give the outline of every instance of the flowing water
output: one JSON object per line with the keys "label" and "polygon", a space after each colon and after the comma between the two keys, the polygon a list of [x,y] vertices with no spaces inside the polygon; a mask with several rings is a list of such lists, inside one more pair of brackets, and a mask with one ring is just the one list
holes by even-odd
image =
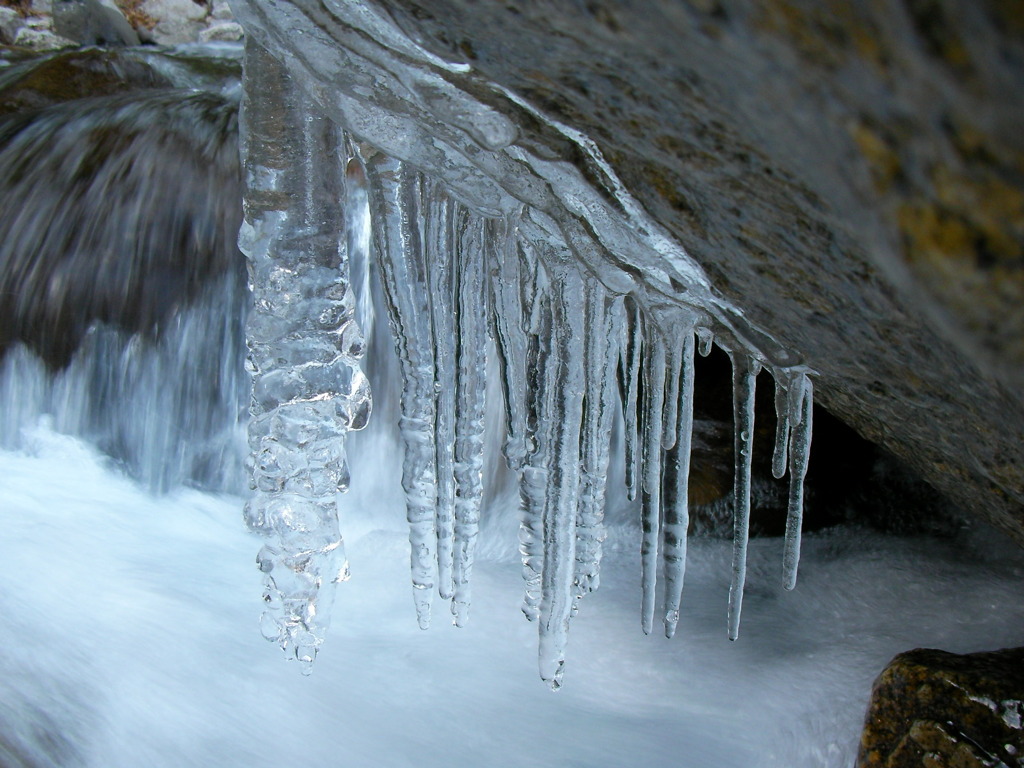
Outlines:
{"label": "flowing water", "polygon": [[[1024,557],[991,530],[966,528],[953,538],[898,537],[852,528],[836,528],[804,536],[800,584],[792,593],[782,587],[783,540],[769,537],[749,541],[743,637],[730,643],[725,608],[729,601],[732,542],[692,538],[679,623],[673,640],[641,632],[641,525],[624,489],[621,425],[616,423],[600,588],[582,604],[567,651],[572,670],[557,694],[537,680],[537,631],[521,614],[522,567],[516,545],[520,500],[494,441],[485,457],[486,489],[475,565],[473,613],[465,628],[436,621],[429,632],[419,630],[409,588],[409,549],[398,420],[399,370],[385,322],[362,322],[370,327],[366,367],[375,395],[371,427],[347,438],[352,490],[338,500],[352,577],[337,588],[328,639],[309,678],[265,643],[259,632],[261,577],[254,560],[263,540],[247,532],[242,518],[241,467],[245,443],[239,412],[244,400],[242,322],[246,297],[230,274],[209,278],[153,327],[133,328],[109,316],[85,318],[80,342],[63,367],[44,360],[30,333],[8,347],[0,371],[0,513],[4,525],[0,549],[0,766],[122,766],[571,766],[798,767],[851,766],[871,682],[892,655],[918,645],[965,653],[1021,644]],[[490,383],[486,414],[492,434],[501,431],[500,386]],[[107,294],[109,285],[85,284],[85,295]]]}

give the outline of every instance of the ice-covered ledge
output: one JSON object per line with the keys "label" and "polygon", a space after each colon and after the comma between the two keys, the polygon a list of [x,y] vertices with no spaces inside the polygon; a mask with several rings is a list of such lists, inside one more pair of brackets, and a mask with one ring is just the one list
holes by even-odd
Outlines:
{"label": "ice-covered ledge", "polygon": [[528,212],[520,226],[547,240],[549,233],[564,241],[611,292],[634,295],[651,311],[683,305],[699,308],[723,344],[752,350],[767,366],[795,366],[801,362],[762,330],[752,326],[735,306],[716,295],[701,266],[636,202],[588,136],[543,114],[525,101],[461,63],[449,63],[423,49],[395,25],[384,9],[374,3],[235,3],[235,14],[259,43],[281,59],[292,76],[323,106],[325,113],[362,140],[444,182],[459,200],[484,215],[503,216],[525,205]]}
{"label": "ice-covered ledge", "polygon": [[[945,493],[1020,539],[1024,530],[1024,411],[1015,384],[1021,375],[1019,294],[1020,187],[1011,180],[1020,159],[1020,121],[1010,96],[1021,83],[1019,57],[992,58],[991,50],[1019,51],[1019,41],[995,10],[954,2],[932,21],[903,6],[831,12],[812,3],[605,3],[510,9],[500,2],[385,3],[237,3],[243,22],[341,119],[400,157],[429,141],[418,165],[441,173],[464,201],[498,211],[514,197],[534,202],[547,219],[526,226],[556,226],[608,286],[635,287],[651,307],[707,290],[681,253],[695,257],[712,283],[710,305],[767,357],[789,348],[817,372],[820,400],[865,435],[900,455]],[[628,226],[624,238],[637,249],[612,252],[604,246],[615,226],[592,238],[593,222],[634,221],[605,169],[559,129],[560,123],[588,133],[629,191],[681,248],[666,257],[653,235]],[[467,103],[491,109],[491,135],[466,133]],[[545,176],[573,165],[568,209]],[[403,80],[395,74],[410,67],[426,75]],[[512,155],[530,156],[532,168]]]}

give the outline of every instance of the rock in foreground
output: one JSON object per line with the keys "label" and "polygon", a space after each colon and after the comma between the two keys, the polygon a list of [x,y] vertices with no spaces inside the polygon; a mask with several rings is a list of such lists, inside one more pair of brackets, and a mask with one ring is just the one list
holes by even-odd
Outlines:
{"label": "rock in foreground", "polygon": [[862,737],[858,768],[921,768],[1003,766],[1010,768],[1024,765],[1024,647],[993,652],[959,655],[931,649],[919,649],[898,655],[883,672],[875,683]]}

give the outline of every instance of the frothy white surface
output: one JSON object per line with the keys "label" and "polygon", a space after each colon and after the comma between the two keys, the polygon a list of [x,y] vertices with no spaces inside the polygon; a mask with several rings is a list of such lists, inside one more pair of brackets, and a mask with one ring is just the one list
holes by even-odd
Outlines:
{"label": "frothy white surface", "polygon": [[398,500],[369,510],[364,492],[344,512],[353,579],[339,588],[330,633],[310,679],[261,638],[257,625],[260,578],[253,561],[260,541],[243,530],[240,498],[184,490],[156,499],[125,478],[88,445],[41,428],[33,432],[26,452],[0,452],[0,502],[4,529],[0,542],[0,764],[107,768],[149,766],[518,766],[849,767],[872,680],[894,654],[920,645],[964,653],[1024,643],[1024,564],[1020,552],[991,532],[973,532],[953,541],[903,539],[853,531],[805,536],[800,586],[790,594],[781,588],[782,541],[774,538],[751,541],[742,639],[729,643],[725,623],[730,545],[725,541],[692,540],[679,630],[673,641],[639,632],[639,531],[616,528],[608,541],[600,591],[584,600],[569,644],[565,687],[555,695],[536,676],[537,631],[518,612],[522,589],[518,562],[483,544],[470,626],[457,630],[438,621],[429,632],[418,631],[410,598],[406,533]]}

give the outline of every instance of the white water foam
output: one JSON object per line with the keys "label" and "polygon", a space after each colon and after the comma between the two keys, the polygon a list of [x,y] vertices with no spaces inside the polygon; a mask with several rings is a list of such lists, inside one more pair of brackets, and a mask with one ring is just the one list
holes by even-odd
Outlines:
{"label": "white water foam", "polygon": [[353,493],[344,506],[353,579],[339,587],[328,646],[310,679],[266,649],[257,627],[255,541],[240,521],[241,498],[186,490],[156,498],[122,475],[91,446],[42,427],[30,432],[20,452],[0,452],[0,489],[5,527],[0,550],[0,644],[0,764],[97,768],[183,766],[569,766],[782,767],[851,766],[871,682],[893,654],[920,645],[967,653],[1022,643],[1024,558],[990,530],[967,533],[957,541],[898,538],[850,530],[805,535],[800,588],[787,593],[778,575],[781,539],[751,540],[743,638],[729,643],[722,608],[728,599],[730,542],[691,539],[684,606],[675,640],[643,635],[637,626],[640,529],[615,527],[605,545],[601,590],[588,598],[575,621],[586,626],[569,640],[574,672],[557,695],[536,679],[536,631],[515,609],[521,598],[520,564],[482,540],[474,589],[481,595],[469,626],[418,631],[408,593],[407,542],[401,497],[367,508],[368,493]]}

